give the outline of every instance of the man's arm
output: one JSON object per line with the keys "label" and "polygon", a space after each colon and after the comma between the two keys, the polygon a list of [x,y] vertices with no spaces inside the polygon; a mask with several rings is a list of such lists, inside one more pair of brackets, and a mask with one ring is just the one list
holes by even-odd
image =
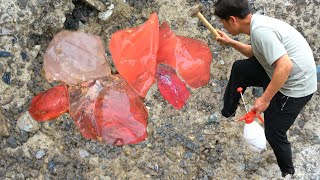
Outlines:
{"label": "man's arm", "polygon": [[255,111],[257,116],[267,109],[273,96],[276,94],[286,81],[287,80],[290,73],[291,73],[292,67],[293,66],[292,62],[287,54],[285,54],[277,60],[275,62],[275,69],[270,82],[262,96],[256,99],[255,103],[251,111]]}
{"label": "man's arm", "polygon": [[230,38],[227,34],[219,30],[217,30],[221,37],[218,37],[216,38],[219,43],[229,45],[231,46],[247,57],[252,57],[253,55],[253,51],[251,45],[248,45],[235,40]]}

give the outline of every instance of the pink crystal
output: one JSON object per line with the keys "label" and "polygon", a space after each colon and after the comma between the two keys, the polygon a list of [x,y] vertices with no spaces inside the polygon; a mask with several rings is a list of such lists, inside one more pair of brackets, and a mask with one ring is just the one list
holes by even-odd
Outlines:
{"label": "pink crystal", "polygon": [[63,31],[55,35],[50,43],[45,53],[44,58],[44,69],[46,77],[49,82],[56,81],[62,81],[70,85],[90,80],[92,79],[109,75],[111,71],[105,56],[105,52],[103,44],[99,37],[82,32]]}
{"label": "pink crystal", "polygon": [[138,95],[124,80],[120,75],[111,75],[94,81],[93,81],[84,87],[79,85],[70,87],[70,113],[73,119],[80,130],[80,131],[85,138],[102,140],[110,144],[118,145],[131,144],[137,143],[144,140],[147,136],[146,129],[148,114],[142,100]]}

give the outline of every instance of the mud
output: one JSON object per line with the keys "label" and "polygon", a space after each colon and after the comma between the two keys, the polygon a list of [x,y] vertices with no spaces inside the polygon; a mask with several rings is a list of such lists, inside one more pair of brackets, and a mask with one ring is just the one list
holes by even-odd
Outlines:
{"label": "mud", "polygon": [[[189,0],[140,0],[100,0],[108,9],[113,3],[112,15],[105,20],[99,18],[99,8],[89,5],[85,1],[71,0],[60,1],[42,0],[2,0],[0,6],[0,72],[1,76],[0,87],[1,96],[0,131],[0,179],[281,179],[280,172],[271,148],[259,154],[253,154],[245,147],[241,132],[244,124],[234,121],[245,112],[241,105],[234,119],[226,119],[221,117],[222,96],[233,60],[245,58],[230,47],[223,48],[217,44],[207,29],[195,18],[188,17],[187,11],[200,1],[204,4],[203,13],[215,27],[223,30],[222,26],[213,14],[214,1],[208,0],[195,1]],[[34,122],[28,115],[27,110],[32,96],[57,84],[46,82],[42,68],[44,52],[53,36],[63,29],[79,30],[98,35],[103,39],[108,60],[113,67],[112,72],[116,73],[108,47],[111,34],[118,30],[142,24],[152,12],[158,12],[160,22],[167,21],[176,34],[200,39],[208,43],[213,55],[213,61],[211,65],[211,79],[208,85],[194,90],[190,89],[191,96],[183,110],[176,110],[162,98],[156,86],[152,87],[144,101],[149,111],[148,130],[148,139],[141,144],[117,147],[83,139],[69,115],[65,114],[54,121],[43,123]],[[288,134],[293,149],[294,163],[296,167],[295,179],[320,179],[320,122],[319,89],[298,117]],[[318,0],[289,0],[283,1],[249,0],[254,11],[281,19],[296,27],[307,39],[313,51],[316,63],[320,65],[320,36],[318,32],[320,28],[320,4]],[[245,94],[246,100],[252,104],[253,95],[250,88]],[[249,36],[240,35],[234,38],[249,43]]]}

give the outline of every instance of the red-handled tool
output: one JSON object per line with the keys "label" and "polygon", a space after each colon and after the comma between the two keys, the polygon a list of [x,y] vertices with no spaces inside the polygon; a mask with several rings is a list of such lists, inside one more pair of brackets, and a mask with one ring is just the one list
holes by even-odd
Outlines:
{"label": "red-handled tool", "polygon": [[[255,112],[250,111],[249,113],[245,102],[243,96],[243,89],[242,87],[238,87],[237,89],[237,93],[238,91],[241,95],[241,98],[242,100],[247,114],[239,119],[241,120],[245,120],[250,121],[252,122],[256,114],[256,112]],[[262,122],[264,122],[264,121],[260,115],[259,115],[258,119]]]}
{"label": "red-handled tool", "polygon": [[[251,111],[249,112],[243,116],[239,118],[239,121],[246,121],[246,123],[251,123],[253,122],[256,115],[256,112]],[[258,119],[263,123],[264,123],[264,121],[260,115],[259,115]]]}

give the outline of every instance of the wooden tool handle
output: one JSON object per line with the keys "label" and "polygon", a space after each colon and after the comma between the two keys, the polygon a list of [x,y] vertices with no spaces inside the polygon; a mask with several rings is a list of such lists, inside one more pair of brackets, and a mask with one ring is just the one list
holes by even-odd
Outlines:
{"label": "wooden tool handle", "polygon": [[219,34],[213,27],[206,19],[199,11],[196,15],[197,15],[197,16],[204,24],[215,37],[221,37]]}

